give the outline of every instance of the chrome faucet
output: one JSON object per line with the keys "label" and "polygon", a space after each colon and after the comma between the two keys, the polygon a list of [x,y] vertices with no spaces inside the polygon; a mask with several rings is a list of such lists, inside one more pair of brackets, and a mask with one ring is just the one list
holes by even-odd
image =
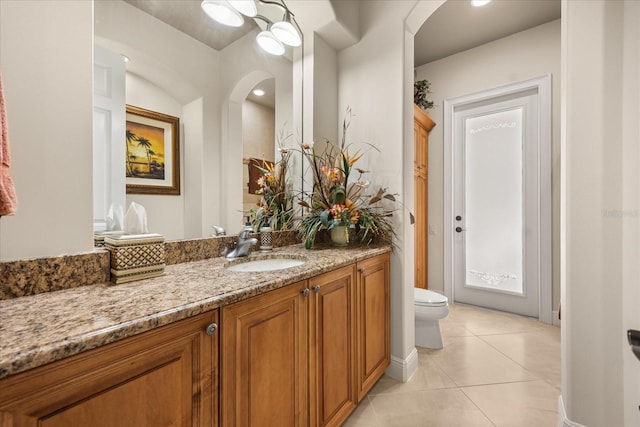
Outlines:
{"label": "chrome faucet", "polygon": [[225,236],[226,234],[226,232],[224,228],[220,226],[213,225],[212,227],[214,231],[214,236]]}
{"label": "chrome faucet", "polygon": [[243,257],[248,256],[251,250],[251,246],[257,244],[258,240],[255,238],[249,238],[249,236],[252,231],[251,227],[245,227],[239,233],[237,239],[236,247],[226,255],[226,258],[230,258]]}

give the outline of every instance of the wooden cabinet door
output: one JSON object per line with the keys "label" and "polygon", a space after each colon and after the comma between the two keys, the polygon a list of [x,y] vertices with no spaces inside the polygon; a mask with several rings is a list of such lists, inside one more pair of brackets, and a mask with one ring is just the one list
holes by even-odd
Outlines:
{"label": "wooden cabinet door", "polygon": [[358,381],[358,402],[362,399],[384,373],[390,362],[390,259],[389,254],[384,254],[357,263],[357,285],[356,289],[357,309],[358,352],[357,357],[358,365],[357,369]]}
{"label": "wooden cabinet door", "polygon": [[204,330],[210,323],[217,322],[217,310],[166,326],[16,375],[0,380],[0,426],[5,427],[71,427],[80,426],[103,427],[125,427],[189,426],[217,427],[218,413],[217,372],[218,348],[217,333],[209,337]]}
{"label": "wooden cabinet door", "polygon": [[427,261],[428,257],[428,137],[430,130],[436,125],[429,116],[421,110],[418,106],[414,105],[414,214],[415,218],[414,239],[414,287],[428,289],[428,265]]}
{"label": "wooden cabinet door", "polygon": [[279,427],[308,425],[307,364],[307,298],[300,293],[307,288],[307,281],[299,283],[269,292],[222,308],[221,351],[221,391],[222,395],[221,424],[229,427],[252,426]]}
{"label": "wooden cabinet door", "polygon": [[309,286],[311,293],[309,301],[309,348],[311,420],[311,426],[339,426],[348,416],[357,404],[357,397],[355,369],[356,344],[355,313],[355,264],[309,279]]}

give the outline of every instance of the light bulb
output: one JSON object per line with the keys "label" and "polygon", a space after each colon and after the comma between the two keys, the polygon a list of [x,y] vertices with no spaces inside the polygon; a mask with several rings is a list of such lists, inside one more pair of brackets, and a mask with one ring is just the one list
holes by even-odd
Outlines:
{"label": "light bulb", "polygon": [[284,54],[285,50],[284,46],[274,35],[271,31],[266,30],[259,33],[256,37],[257,42],[262,49],[271,54],[276,55],[280,55]]}
{"label": "light bulb", "polygon": [[255,17],[257,14],[257,9],[254,0],[227,0],[230,5],[236,10],[242,14],[248,17]]}
{"label": "light bulb", "polygon": [[264,96],[265,92],[264,90],[260,89],[256,89],[252,91],[254,95],[259,97]]}
{"label": "light bulb", "polygon": [[492,0],[472,0],[471,3],[472,5],[476,7],[480,7],[485,5],[489,3]]}
{"label": "light bulb", "polygon": [[206,14],[217,22],[218,22],[224,25],[235,27],[239,27],[245,22],[241,14],[226,1],[222,0],[205,0],[201,3],[201,7]]}
{"label": "light bulb", "polygon": [[278,40],[287,45],[296,47],[301,45],[301,38],[298,32],[291,22],[287,21],[281,21],[275,23],[271,26],[271,30]]}

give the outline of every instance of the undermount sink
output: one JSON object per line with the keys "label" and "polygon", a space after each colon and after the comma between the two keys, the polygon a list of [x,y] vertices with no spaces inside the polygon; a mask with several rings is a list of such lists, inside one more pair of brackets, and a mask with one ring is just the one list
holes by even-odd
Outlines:
{"label": "undermount sink", "polygon": [[268,259],[263,259],[245,262],[234,263],[225,267],[227,270],[237,272],[260,272],[280,270],[299,266],[305,263],[305,260],[286,258],[272,258]]}

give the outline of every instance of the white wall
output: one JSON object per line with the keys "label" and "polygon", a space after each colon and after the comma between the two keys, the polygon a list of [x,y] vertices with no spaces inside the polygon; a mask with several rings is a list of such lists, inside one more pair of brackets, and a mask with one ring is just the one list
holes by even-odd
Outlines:
{"label": "white wall", "polygon": [[444,100],[545,75],[552,74],[552,192],[553,256],[553,306],[556,311],[560,300],[560,276],[559,225],[560,205],[559,201],[560,171],[560,20],[557,20],[416,68],[416,80],[428,79],[432,85],[431,99],[435,102],[435,107],[427,113],[438,124],[429,134],[429,186],[428,190],[429,224],[435,225],[438,234],[428,236],[429,288],[443,292],[444,235],[443,231],[444,179],[443,162],[444,140]]}
{"label": "white wall", "polygon": [[314,104],[320,107],[313,110],[314,138],[320,140],[327,139],[334,142],[338,142],[338,131],[340,122],[344,115],[344,111],[337,111],[333,108],[323,108],[319,106],[333,106],[338,105],[338,55],[336,51],[317,34],[313,33],[313,39],[314,71],[313,88]]}
{"label": "white wall", "polygon": [[[623,285],[622,293],[623,309],[622,326],[623,331],[630,329],[640,330],[640,311],[637,306],[640,299],[640,262],[640,238],[640,177],[640,119],[640,36],[640,2],[630,2],[625,4],[624,17],[624,43],[623,58],[622,131],[623,169],[622,184],[624,207],[627,212],[622,218],[623,228],[623,275],[622,279]],[[640,425],[640,412],[638,408],[640,401],[640,363],[628,348],[625,337],[617,336],[622,339],[624,392],[624,425]]]}
{"label": "white wall", "polygon": [[[95,42],[115,52],[127,55],[131,60],[127,65],[127,104],[175,116],[181,119],[180,148],[181,194],[169,196],[155,195],[127,195],[127,204],[134,201],[143,205],[147,209],[149,231],[163,234],[167,240],[173,240],[208,235],[212,224],[219,224],[215,212],[203,214],[204,198],[218,197],[216,177],[206,177],[205,165],[214,163],[219,170],[220,121],[219,106],[222,102],[220,98],[219,80],[212,77],[220,73],[220,53],[123,1],[101,0],[95,3]],[[217,147],[210,153],[202,149],[205,143]],[[201,190],[203,186],[211,190],[205,192]],[[184,110],[189,109],[189,114],[185,116]]]}
{"label": "white wall", "polygon": [[[354,142],[365,141],[376,145],[381,153],[374,153],[362,162],[363,168],[373,171],[368,178],[374,188],[381,186],[389,187],[390,191],[398,193],[401,200],[411,207],[412,188],[405,185],[404,171],[406,166],[405,158],[413,150],[403,147],[405,118],[404,105],[409,102],[409,93],[404,94],[404,21],[416,1],[380,1],[367,3],[366,7],[360,6],[360,27],[362,38],[358,43],[339,52],[338,59],[339,91],[338,112],[343,115],[349,105],[356,116],[352,121],[347,138]],[[413,308],[413,237],[413,226],[409,225],[408,214],[401,210],[394,219],[399,238],[391,262],[391,343],[393,375],[405,379],[411,374],[415,348]]]}
{"label": "white wall", "polygon": [[[638,379],[640,375],[639,363],[632,358],[625,342],[624,311],[632,321],[631,309],[637,313],[638,265],[638,174],[638,42],[637,23],[640,11],[632,2],[591,1],[587,2],[563,1],[563,87],[564,123],[562,147],[562,221],[563,281],[562,304],[562,395],[568,420],[587,426],[607,426],[640,425]],[[636,390],[624,388],[626,374],[631,377],[626,384],[636,384]],[[625,44],[635,49],[624,53]],[[626,299],[635,295],[635,301],[626,303]]]}
{"label": "white wall", "polygon": [[92,226],[92,62],[92,6],[90,2],[63,1],[0,1],[0,58],[7,110],[12,159],[11,173],[14,178],[18,200],[18,209],[16,215],[0,219],[0,260],[7,260],[93,251]]}
{"label": "white wall", "polygon": [[243,212],[247,213],[252,209],[256,209],[261,197],[260,195],[248,193],[249,175],[249,169],[248,165],[244,164],[245,159],[255,158],[275,162],[275,150],[276,144],[275,137],[276,133],[275,124],[275,111],[274,109],[249,100],[244,100],[242,113],[243,121],[242,126],[243,132],[243,176],[242,187],[238,189],[243,195]]}
{"label": "white wall", "polygon": [[159,195],[127,194],[125,211],[132,202],[140,203],[146,210],[149,232],[163,234],[166,240],[184,239],[185,235],[184,206],[185,199],[184,194],[185,182],[184,178],[185,164],[184,158],[185,148],[185,134],[182,130],[183,120],[182,116],[183,108],[181,104],[162,89],[135,74],[127,73],[126,78],[126,104],[154,111],[180,118],[181,125],[179,129],[180,149],[181,195]]}
{"label": "white wall", "polygon": [[[277,57],[266,53],[259,48],[255,41],[255,32],[250,32],[221,51],[221,62],[224,66],[219,77],[220,85],[224,90],[221,95],[223,100],[222,115],[222,134],[219,155],[223,162],[219,170],[219,180],[221,188],[242,188],[243,174],[242,162],[243,140],[241,126],[243,121],[242,104],[251,89],[262,80],[274,77],[276,86],[275,130],[277,135],[282,132],[294,135],[287,141],[287,146],[295,146],[298,141],[295,136],[298,130],[293,120],[292,100],[293,92],[292,62],[285,57]],[[243,194],[239,192],[226,192],[221,194],[223,206],[220,215],[223,225],[233,234],[243,226]]]}

